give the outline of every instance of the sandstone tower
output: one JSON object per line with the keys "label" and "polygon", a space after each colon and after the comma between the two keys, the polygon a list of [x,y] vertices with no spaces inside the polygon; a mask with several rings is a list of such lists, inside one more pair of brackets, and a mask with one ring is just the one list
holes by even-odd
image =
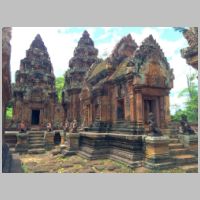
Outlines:
{"label": "sandstone tower", "polygon": [[49,121],[53,122],[54,118],[55,106],[57,101],[57,97],[55,87],[55,77],[53,72],[53,68],[51,63],[49,55],[40,35],[38,34],[33,41],[30,47],[26,52],[26,57],[21,60],[20,67],[15,76],[16,82],[13,88],[14,105],[13,108],[13,119],[15,123],[19,123],[23,119],[29,128],[34,127],[44,128]]}
{"label": "sandstone tower", "polygon": [[79,96],[82,88],[85,75],[89,68],[93,63],[97,61],[97,57],[98,51],[94,46],[94,42],[93,41],[90,37],[87,31],[84,31],[82,36],[79,41],[77,46],[74,51],[74,56],[70,59],[69,64],[69,68],[70,68],[65,74],[65,84],[62,96],[62,100],[63,106],[65,110],[65,118],[66,118],[70,121],[74,119],[76,119],[79,123],[80,121],[80,98]]}

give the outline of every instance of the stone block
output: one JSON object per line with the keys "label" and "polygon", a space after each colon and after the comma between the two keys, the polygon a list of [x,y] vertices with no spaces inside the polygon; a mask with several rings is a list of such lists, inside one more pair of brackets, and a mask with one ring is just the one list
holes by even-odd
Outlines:
{"label": "stone block", "polygon": [[145,161],[144,163],[145,167],[152,169],[164,169],[168,168],[172,166],[172,163],[170,157],[168,143],[169,145],[169,137],[167,136],[157,136],[155,137],[151,136],[147,136],[145,139],[145,146],[146,144],[145,151]]}
{"label": "stone block", "polygon": [[78,150],[79,148],[79,142],[80,134],[78,133],[70,133],[67,135],[69,147],[70,150]]}
{"label": "stone block", "polygon": [[191,152],[192,154],[193,152],[196,156],[198,153],[198,136],[195,134],[193,135],[179,134],[179,136],[178,136],[180,141],[184,146],[184,147],[188,148]]}
{"label": "stone block", "polygon": [[28,150],[28,145],[29,147],[28,142],[28,133],[18,133],[17,136],[17,144],[15,146],[15,151],[17,152],[24,153],[22,152],[27,152]]}
{"label": "stone block", "polygon": [[66,134],[62,129],[60,132],[61,140],[61,144],[65,144],[66,138]]}
{"label": "stone block", "polygon": [[50,132],[46,131],[44,135],[45,144],[45,148],[48,149],[52,149],[54,145],[54,132]]}

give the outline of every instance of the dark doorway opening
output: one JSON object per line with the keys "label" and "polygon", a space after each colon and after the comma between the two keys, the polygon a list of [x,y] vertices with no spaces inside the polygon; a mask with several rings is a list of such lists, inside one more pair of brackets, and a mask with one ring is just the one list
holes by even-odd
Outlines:
{"label": "dark doorway opening", "polygon": [[59,132],[56,132],[54,136],[54,143],[55,145],[59,145],[61,142],[61,137]]}
{"label": "dark doorway opening", "polygon": [[39,124],[40,110],[32,110],[32,123],[31,121],[32,125],[38,125]]}
{"label": "dark doorway opening", "polygon": [[150,112],[154,114],[157,119],[156,113],[156,109],[155,100],[144,100],[144,120],[147,125],[148,121],[148,116]]}
{"label": "dark doorway opening", "polygon": [[119,101],[118,99],[117,110],[117,119],[120,120],[124,120],[125,116],[124,109],[124,99],[120,99]]}
{"label": "dark doorway opening", "polygon": [[95,120],[99,120],[100,118],[100,114],[99,105],[97,103],[95,106]]}

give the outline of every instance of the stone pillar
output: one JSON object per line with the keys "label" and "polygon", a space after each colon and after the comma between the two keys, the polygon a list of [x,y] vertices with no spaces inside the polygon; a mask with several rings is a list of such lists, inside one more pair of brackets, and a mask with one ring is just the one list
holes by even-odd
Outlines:
{"label": "stone pillar", "polygon": [[138,91],[136,94],[136,101],[137,115],[137,122],[143,122],[142,109],[142,94]]}
{"label": "stone pillar", "polygon": [[63,151],[63,155],[65,156],[72,155],[76,154],[79,149],[79,142],[80,134],[78,133],[69,133],[65,136],[67,137],[68,145],[68,149]]}
{"label": "stone pillar", "polygon": [[53,148],[54,146],[54,135],[55,135],[53,131],[51,132],[45,131],[44,137],[45,143],[45,148],[48,150]]}
{"label": "stone pillar", "polygon": [[66,135],[65,131],[61,130],[63,131],[60,131],[61,141],[61,145],[65,144],[66,139]]}
{"label": "stone pillar", "polygon": [[143,106],[142,97],[141,90],[136,90],[135,93],[136,91],[135,95],[136,101],[136,107],[135,107],[137,126],[137,133],[139,134],[143,134],[144,129],[143,124]]}
{"label": "stone pillar", "polygon": [[160,103],[159,106],[160,104],[159,108],[160,114],[160,128],[165,128],[165,109],[164,105],[165,107],[164,102],[164,98],[162,95],[159,99]]}
{"label": "stone pillar", "polygon": [[134,97],[131,93],[130,98],[130,121],[132,122],[136,121],[135,116],[135,108],[134,101]]}
{"label": "stone pillar", "polygon": [[168,168],[172,166],[172,163],[170,159],[169,150],[168,143],[169,145],[169,137],[167,136],[146,136],[145,141],[145,147],[146,145],[145,152],[145,159],[144,166],[150,169],[161,170],[159,169],[164,169]]}
{"label": "stone pillar", "polygon": [[169,95],[168,95],[164,97],[164,103],[165,109],[164,107],[165,111],[165,121],[167,125],[169,123],[171,119],[170,116],[170,112],[169,107],[170,109],[170,104]]}

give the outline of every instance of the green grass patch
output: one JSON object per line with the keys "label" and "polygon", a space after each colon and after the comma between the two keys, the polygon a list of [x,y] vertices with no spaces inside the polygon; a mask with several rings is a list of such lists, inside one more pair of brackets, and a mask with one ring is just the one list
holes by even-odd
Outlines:
{"label": "green grass patch", "polygon": [[22,165],[22,169],[24,173],[29,173],[30,172],[27,165],[23,163]]}
{"label": "green grass patch", "polygon": [[11,107],[7,107],[6,110],[6,119],[12,119],[13,115],[13,108]]}

